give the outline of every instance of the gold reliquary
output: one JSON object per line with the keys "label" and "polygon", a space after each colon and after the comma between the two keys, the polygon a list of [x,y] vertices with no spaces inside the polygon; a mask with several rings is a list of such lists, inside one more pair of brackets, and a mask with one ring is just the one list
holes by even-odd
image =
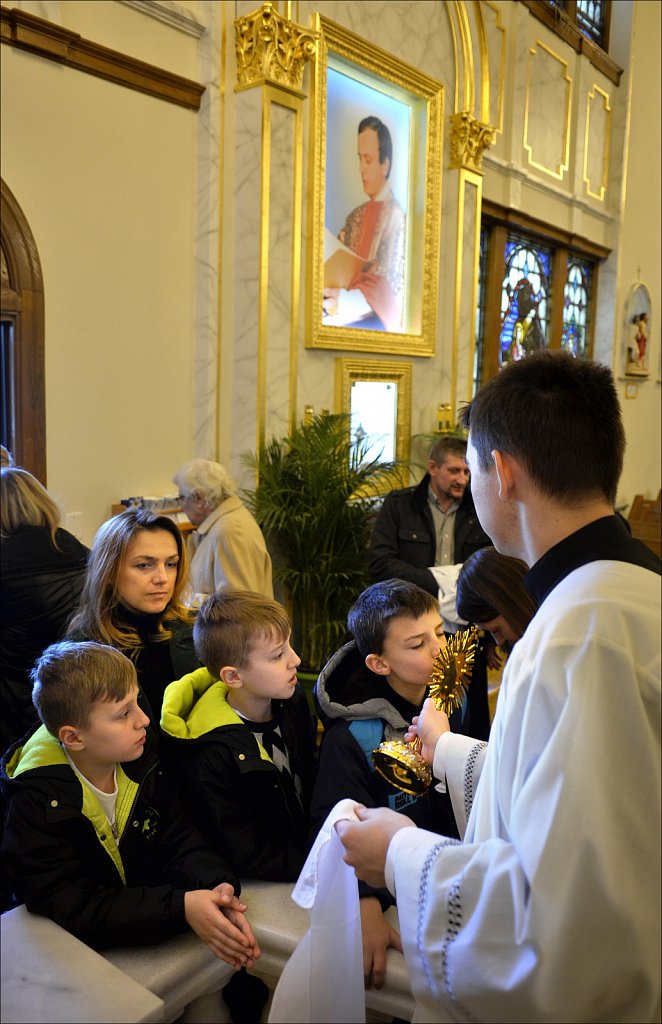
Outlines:
{"label": "gold reliquary", "polygon": [[[475,655],[478,632],[474,626],[469,629],[457,632],[440,650],[434,661],[429,683],[429,695],[434,701],[437,708],[449,716],[457,708],[461,707],[470,683]],[[432,781],[432,771],[420,753],[421,743],[417,736],[409,745],[402,740],[384,741],[372,754],[373,763],[376,769],[386,780],[397,788],[411,795],[420,795],[428,789]]]}

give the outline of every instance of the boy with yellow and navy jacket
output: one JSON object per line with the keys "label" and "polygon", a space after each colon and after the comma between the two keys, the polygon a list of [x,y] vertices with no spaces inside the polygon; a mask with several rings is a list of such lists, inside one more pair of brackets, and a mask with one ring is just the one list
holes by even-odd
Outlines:
{"label": "boy with yellow and navy jacket", "polygon": [[0,778],[8,806],[2,857],[15,895],[31,911],[51,918],[93,948],[157,943],[192,928],[217,956],[236,967],[251,966],[259,951],[238,897],[239,881],[218,852],[205,844],[198,829],[176,809],[171,785],[154,750],[150,746],[147,718],[138,706],[135,666],[118,650],[91,642],[62,642],[48,647],[33,670],[33,697],[43,723],[10,749],[3,758]]}
{"label": "boy with yellow and navy jacket", "polygon": [[249,591],[229,590],[211,595],[202,605],[193,629],[197,656],[206,667],[185,676],[165,689],[161,723],[165,753],[171,758],[197,822],[211,846],[221,842],[231,864],[242,876],[281,881],[296,881],[309,850],[308,813],[316,761],[316,726],[303,691],[297,682],[296,669],[301,661],[289,645],[290,626],[283,608],[274,601]]}

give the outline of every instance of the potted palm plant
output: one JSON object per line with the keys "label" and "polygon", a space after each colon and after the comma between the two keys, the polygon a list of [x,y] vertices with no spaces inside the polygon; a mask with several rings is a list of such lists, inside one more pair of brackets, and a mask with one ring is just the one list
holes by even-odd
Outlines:
{"label": "potted palm plant", "polygon": [[350,437],[349,415],[320,414],[296,427],[289,436],[271,439],[259,453],[245,455],[244,462],[256,472],[256,489],[245,493],[245,499],[263,531],[273,557],[275,581],[282,583],[291,604],[294,638],[304,669],[316,673],[344,639],[347,610],[368,583],[367,551],[372,525],[374,503],[386,487],[397,486],[393,475],[401,468],[394,462],[385,463],[368,456],[370,441]]}

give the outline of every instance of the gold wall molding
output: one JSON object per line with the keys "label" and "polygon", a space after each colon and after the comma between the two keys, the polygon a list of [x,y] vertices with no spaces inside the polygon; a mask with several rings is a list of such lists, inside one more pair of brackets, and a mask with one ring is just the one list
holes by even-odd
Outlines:
{"label": "gold wall molding", "polygon": [[[587,96],[585,132],[584,145],[584,158],[583,177],[587,195],[599,201],[604,201],[608,186],[611,131],[611,117],[612,109],[610,105],[610,96],[595,83]],[[605,129],[603,133],[601,180],[596,190],[592,188],[591,173],[589,166],[589,146],[591,135],[591,114],[593,103],[598,97],[601,98],[605,121]]]}
{"label": "gold wall molding", "polygon": [[265,83],[286,89],[302,97],[303,78],[306,61],[314,60],[316,55],[318,34],[295,23],[277,12],[270,0],[266,0],[260,9],[235,21],[235,38],[237,73],[237,89],[244,89]]}
{"label": "gold wall molding", "polygon": [[272,142],[273,130],[271,109],[275,106],[287,109],[293,114],[292,191],[291,195],[292,225],[290,259],[290,313],[288,395],[288,425],[291,430],[295,428],[297,410],[298,347],[301,271],[303,170],[303,130],[304,98],[270,84],[262,84],[262,103],[261,140],[262,154],[260,191],[260,227],[258,293],[257,356],[257,386],[256,446],[259,451],[264,447],[266,437],[267,391],[267,363],[269,348],[269,302],[270,256]]}
{"label": "gold wall molding", "polygon": [[464,111],[450,115],[450,169],[463,168],[482,175],[482,160],[484,151],[494,142],[496,131],[495,127],[479,121],[468,112]]}
{"label": "gold wall molding", "polygon": [[[497,133],[503,133],[503,107],[505,87],[506,65],[506,47],[507,41],[506,30],[502,21],[500,9],[490,0],[481,0],[480,7],[487,36],[487,25],[485,11],[490,11],[494,18],[494,31],[500,33],[498,82],[496,90],[490,87],[490,104],[492,95],[496,92],[496,118],[493,117],[490,108],[489,122],[495,126]],[[489,42],[488,44],[488,63],[489,61]],[[489,77],[489,62],[487,72]]]}
{"label": "gold wall molding", "polygon": [[205,87],[200,84],[86,39],[76,33],[19,9],[1,6],[0,11],[1,42],[8,44],[95,76],[193,110],[198,110]]}
{"label": "gold wall molding", "polygon": [[[524,120],[523,147],[526,152],[529,166],[545,172],[562,181],[569,166],[570,132],[572,93],[572,78],[568,72],[568,62],[538,39],[533,46],[529,48],[529,57],[527,67],[526,96]],[[558,62],[560,81],[564,83],[565,97],[564,119],[561,143],[562,155],[555,166],[548,166],[534,159],[533,150],[534,145],[529,138],[529,121],[532,105],[532,87],[531,74],[535,58]],[[543,105],[546,111],[550,106],[547,93]],[[549,136],[552,126],[548,124],[546,128],[546,136]]]}

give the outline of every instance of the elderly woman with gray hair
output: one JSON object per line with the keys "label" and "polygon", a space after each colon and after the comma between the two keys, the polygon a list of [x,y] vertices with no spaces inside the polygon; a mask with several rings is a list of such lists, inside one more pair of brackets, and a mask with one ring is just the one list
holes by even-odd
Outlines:
{"label": "elderly woman with gray hair", "polygon": [[263,535],[256,521],[237,495],[235,485],[221,464],[198,458],[180,467],[172,478],[179,491],[179,504],[195,528],[188,540],[189,572],[189,586],[185,598],[190,605],[199,605],[209,594],[226,589],[242,589],[256,592],[273,598],[272,566]]}

